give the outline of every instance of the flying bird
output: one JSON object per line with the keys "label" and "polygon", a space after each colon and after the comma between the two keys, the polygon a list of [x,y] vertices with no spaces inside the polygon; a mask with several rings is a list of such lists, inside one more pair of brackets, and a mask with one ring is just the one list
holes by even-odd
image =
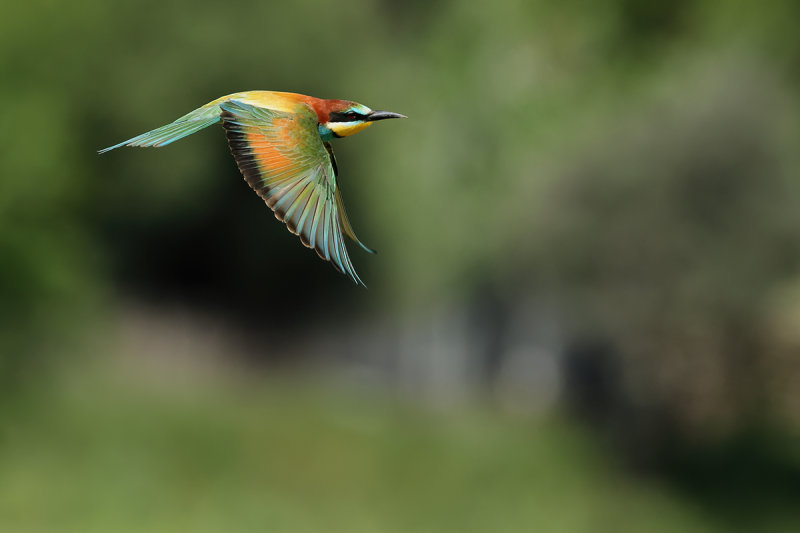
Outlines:
{"label": "flying bird", "polygon": [[407,117],[398,113],[373,110],[362,104],[345,100],[329,100],[293,93],[266,91],[246,91],[221,97],[179,118],[173,122],[99,151],[104,153],[119,147],[162,147],[207,127],[221,122],[226,132],[229,146],[240,171],[248,183],[292,233],[298,235],[304,245],[315,250],[321,258],[332,263],[338,271],[347,275],[357,284],[365,285],[356,273],[342,238],[347,236],[368,252],[376,253],[358,239],[348,219],[337,182],[338,171],[330,140],[358,133],[378,120]]}

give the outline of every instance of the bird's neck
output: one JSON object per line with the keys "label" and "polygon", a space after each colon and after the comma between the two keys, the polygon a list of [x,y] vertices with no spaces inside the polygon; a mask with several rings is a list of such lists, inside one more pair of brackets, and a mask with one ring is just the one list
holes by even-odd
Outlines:
{"label": "bird's neck", "polygon": [[318,132],[323,142],[329,141],[338,137],[332,130],[323,124],[318,124]]}

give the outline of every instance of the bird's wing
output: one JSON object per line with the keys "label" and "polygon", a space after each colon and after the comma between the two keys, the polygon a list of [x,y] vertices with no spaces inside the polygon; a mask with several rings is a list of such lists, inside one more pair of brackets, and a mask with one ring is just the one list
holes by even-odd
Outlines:
{"label": "bird's wing", "polygon": [[[365,245],[356,235],[349,221],[343,202],[341,194],[341,187],[339,183],[336,190],[336,200],[339,211],[339,218],[344,234],[359,245],[363,249],[368,252],[373,254],[377,254],[377,251]],[[324,146],[328,153],[334,170],[334,174],[338,179],[338,170],[335,156],[329,142],[323,142]]]}
{"label": "bird's wing", "polygon": [[220,113],[219,109],[215,106],[206,105],[187,114],[171,123],[98,151],[101,154],[123,146],[140,147],[162,147],[183,138],[218,122]]}
{"label": "bird's wing", "polygon": [[331,158],[318,133],[317,114],[305,104],[298,104],[294,113],[258,107],[236,100],[221,103],[223,125],[226,130],[230,148],[241,172],[248,183],[270,207],[277,218],[285,223],[290,231],[299,236],[304,245],[316,250],[320,257],[332,263],[339,271],[348,275],[357,284],[364,285],[355,271],[344,244],[343,231],[351,233],[350,225],[346,220],[337,188],[336,178]]}

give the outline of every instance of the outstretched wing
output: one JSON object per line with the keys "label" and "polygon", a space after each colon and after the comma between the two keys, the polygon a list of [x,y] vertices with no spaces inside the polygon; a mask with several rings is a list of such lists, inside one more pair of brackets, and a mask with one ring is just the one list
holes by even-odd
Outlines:
{"label": "outstretched wing", "polygon": [[262,197],[278,219],[284,222],[290,231],[299,236],[304,245],[316,250],[319,256],[332,264],[358,284],[364,285],[356,273],[345,247],[343,232],[352,233],[349,222],[342,223],[343,210],[337,187],[332,161],[318,133],[317,114],[305,104],[298,104],[294,113],[266,109],[235,100],[221,103],[222,113],[221,118],[227,134],[229,145],[239,168],[248,184]]}
{"label": "outstretched wing", "polygon": [[183,116],[171,123],[98,151],[101,154],[123,146],[140,147],[163,147],[220,121],[220,109],[211,102]]}

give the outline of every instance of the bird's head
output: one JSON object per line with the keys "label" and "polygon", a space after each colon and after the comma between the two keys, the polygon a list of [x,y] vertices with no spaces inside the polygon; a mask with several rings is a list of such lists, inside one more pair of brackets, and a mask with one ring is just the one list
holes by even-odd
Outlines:
{"label": "bird's head", "polygon": [[402,114],[385,111],[375,111],[364,105],[355,102],[343,100],[327,100],[327,120],[320,123],[320,132],[323,137],[345,137],[356,133],[371,125],[375,121],[392,118],[408,118]]}

